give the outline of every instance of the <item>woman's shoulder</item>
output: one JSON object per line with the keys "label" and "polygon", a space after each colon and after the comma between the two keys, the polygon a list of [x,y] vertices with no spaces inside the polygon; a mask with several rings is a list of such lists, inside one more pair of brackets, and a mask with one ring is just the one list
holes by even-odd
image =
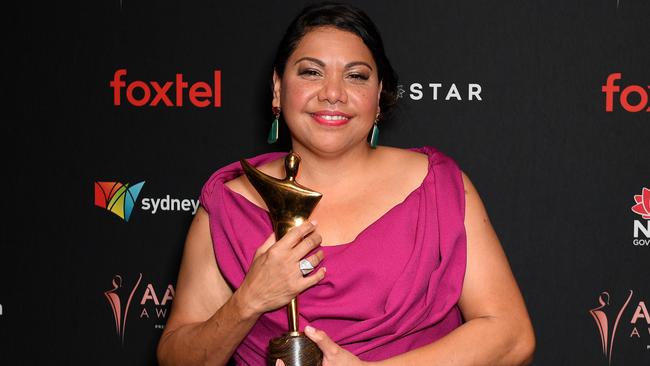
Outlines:
{"label": "woman's shoulder", "polygon": [[393,159],[402,160],[402,159],[406,162],[415,162],[419,160],[420,162],[428,160],[428,154],[420,148],[403,148],[388,146],[380,146],[376,149],[380,152],[382,152]]}
{"label": "woman's shoulder", "polygon": [[425,153],[411,149],[407,149],[387,146],[379,146],[376,151],[380,154],[380,171],[389,172],[393,172],[404,177],[409,176],[415,176],[416,180],[422,180],[428,171],[429,161],[429,156]]}
{"label": "woman's shoulder", "polygon": [[429,176],[430,169],[429,158],[427,154],[409,149],[386,146],[378,146],[376,149],[376,157],[375,161],[369,169],[373,182],[380,182],[380,186],[384,187],[387,191],[386,196],[396,196],[395,201],[400,202],[406,197],[424,184]]}
{"label": "woman's shoulder", "polygon": [[402,177],[395,176],[399,180],[410,187],[416,187],[420,185],[433,185],[437,191],[442,191],[455,197],[462,200],[462,195],[467,178],[454,159],[432,146],[425,146],[421,147],[405,149],[400,148],[388,147],[384,148],[387,156],[390,156],[387,161],[392,161],[392,169],[383,170],[398,172]]}
{"label": "woman's shoulder", "polygon": [[450,157],[436,148],[431,146],[427,146],[411,148],[403,148],[384,146],[377,148],[382,150],[385,156],[383,160],[388,164],[395,164],[401,167],[401,170],[416,171],[426,171],[443,169],[446,170],[461,171],[454,159]]}

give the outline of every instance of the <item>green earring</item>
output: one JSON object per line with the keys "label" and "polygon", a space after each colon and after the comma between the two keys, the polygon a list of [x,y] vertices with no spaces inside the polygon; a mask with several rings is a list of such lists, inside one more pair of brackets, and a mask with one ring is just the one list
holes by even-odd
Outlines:
{"label": "green earring", "polygon": [[272,125],[268,136],[267,141],[270,145],[276,142],[278,138],[279,128],[279,124],[280,108],[278,107],[273,107],[272,109],[275,117],[272,123]]}
{"label": "green earring", "polygon": [[374,123],[371,134],[370,141],[370,147],[374,149],[375,148],[377,147],[379,135],[378,121],[378,117]]}

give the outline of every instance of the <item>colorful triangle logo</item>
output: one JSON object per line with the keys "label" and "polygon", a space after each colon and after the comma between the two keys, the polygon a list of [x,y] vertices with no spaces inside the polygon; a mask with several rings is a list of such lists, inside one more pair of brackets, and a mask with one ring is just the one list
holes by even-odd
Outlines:
{"label": "colorful triangle logo", "polygon": [[133,185],[125,184],[118,182],[94,182],[94,197],[95,205],[114,213],[125,221],[128,222],[136,202],[138,196],[145,182],[143,181]]}

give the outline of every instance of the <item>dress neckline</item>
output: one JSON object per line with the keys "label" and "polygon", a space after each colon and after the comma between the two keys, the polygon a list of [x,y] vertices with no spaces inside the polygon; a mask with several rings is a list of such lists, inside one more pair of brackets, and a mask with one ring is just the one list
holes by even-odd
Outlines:
{"label": "dress neckline", "polygon": [[[325,248],[341,248],[346,247],[356,242],[370,230],[379,224],[387,216],[403,206],[414,197],[420,194],[425,184],[431,177],[433,173],[432,164],[432,153],[425,147],[421,148],[411,148],[407,150],[423,153],[428,157],[427,173],[420,184],[413,190],[401,201],[391,207],[358,233],[353,240],[344,243],[329,245],[323,245],[319,248],[326,250]],[[241,201],[255,209],[259,212],[268,215],[268,211],[252,202],[241,194],[231,189],[222,182],[222,185],[225,191],[230,193],[231,197]],[[268,222],[270,225],[270,217]]]}

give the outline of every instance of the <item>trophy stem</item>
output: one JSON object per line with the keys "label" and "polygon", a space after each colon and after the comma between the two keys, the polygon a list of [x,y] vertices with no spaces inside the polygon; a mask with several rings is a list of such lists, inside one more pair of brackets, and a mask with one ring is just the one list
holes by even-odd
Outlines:
{"label": "trophy stem", "polygon": [[288,322],[289,326],[288,328],[289,334],[296,337],[299,333],[298,310],[297,298],[293,298],[287,306]]}

